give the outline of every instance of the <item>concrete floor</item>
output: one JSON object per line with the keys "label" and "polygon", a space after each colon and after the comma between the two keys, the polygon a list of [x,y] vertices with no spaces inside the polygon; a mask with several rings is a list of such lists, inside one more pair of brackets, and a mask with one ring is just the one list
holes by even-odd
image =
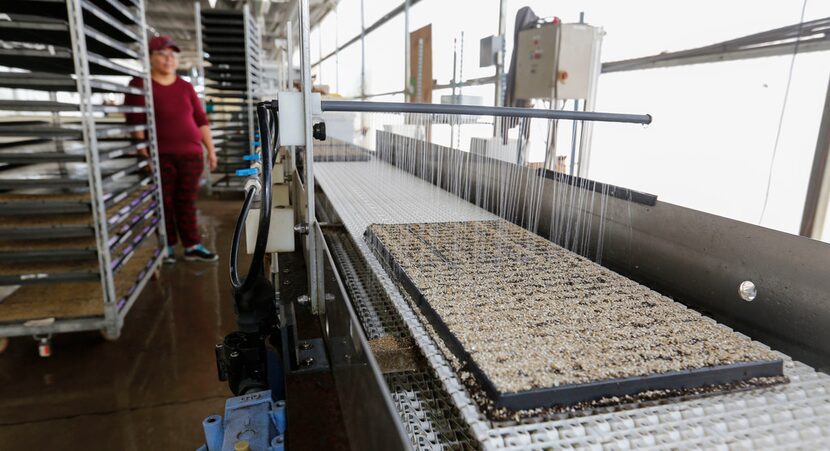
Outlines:
{"label": "concrete floor", "polygon": [[29,336],[12,339],[8,350],[0,358],[0,449],[169,450],[193,450],[202,444],[201,420],[208,415],[222,412],[225,400],[230,394],[226,384],[217,380],[213,346],[235,328],[227,271],[229,243],[240,202],[209,200],[200,203],[202,214],[200,220],[205,244],[220,255],[219,263],[194,263],[181,261],[163,268],[161,280],[149,284],[128,315],[121,338],[115,342],[106,342],[96,332],[58,335],[53,340],[53,356],[46,359],[38,357],[36,344]]}

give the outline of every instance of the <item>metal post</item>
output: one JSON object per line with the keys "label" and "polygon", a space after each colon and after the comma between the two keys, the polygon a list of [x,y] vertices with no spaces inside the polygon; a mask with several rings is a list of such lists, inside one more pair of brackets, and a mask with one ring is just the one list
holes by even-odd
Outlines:
{"label": "metal post", "polygon": [[504,106],[504,96],[505,82],[504,78],[505,74],[504,71],[506,32],[507,0],[499,0],[499,7],[498,35],[502,37],[501,42],[501,47],[497,53],[496,61],[495,84],[495,106]]}
{"label": "metal post", "polygon": [[[106,208],[103,198],[103,189],[97,147],[97,136],[92,104],[91,77],[87,56],[81,0],[67,0],[68,17],[77,88],[79,95],[79,103],[88,170],[90,197],[98,255],[106,329],[108,335],[117,337],[120,331],[119,317],[117,313],[116,298],[106,222]],[[152,92],[152,86],[145,81],[144,89]],[[152,108],[152,103],[148,103],[148,113]]]}
{"label": "metal post", "polygon": [[287,90],[289,91],[293,91],[294,87],[293,55],[294,54],[293,43],[293,25],[291,21],[288,21],[286,25],[287,56],[288,62],[288,70],[287,81],[288,85]]}
{"label": "metal post", "polygon": [[201,5],[198,1],[194,3],[194,9],[196,40],[196,51],[198,57],[196,61],[197,71],[197,77],[196,84],[202,88],[200,96],[204,105],[205,101],[204,82],[204,57],[203,40],[201,22]]}
{"label": "metal post", "polygon": [[404,26],[405,42],[404,41],[405,50],[404,93],[404,101],[407,101],[410,95],[410,80],[411,63],[410,61],[411,55],[410,24],[410,0],[405,0],[404,7]]}
{"label": "metal post", "polygon": [[[152,81],[147,34],[142,31],[140,44],[144,71],[144,86],[149,88],[145,89],[146,120],[147,124],[146,138],[149,148],[149,157],[151,158],[153,183],[156,187],[159,194],[159,207],[157,208],[159,217],[158,235],[160,244],[163,250],[167,244],[164,212],[161,206],[161,178],[155,122],[154,107],[154,101],[152,88]],[[147,30],[145,10],[145,1],[139,3],[140,30]]]}
{"label": "metal post", "polygon": [[[569,171],[569,175],[574,175],[576,155],[577,141],[577,133],[578,125],[575,120],[572,124],[571,147]],[[574,111],[579,111],[579,106],[580,102],[579,99],[574,99]]]}
{"label": "metal post", "polygon": [[[204,78],[204,55],[201,19],[201,4],[197,0],[194,4],[195,29],[196,33],[197,73],[197,79],[194,84],[201,88],[199,94],[203,107],[207,112],[206,96]],[[209,163],[205,152],[203,160],[204,162],[203,177],[208,195],[212,194],[211,171]]]}
{"label": "metal post", "polygon": [[[595,35],[594,44],[592,50],[593,56],[592,67],[593,73],[589,83],[588,95],[584,104],[584,111],[589,112],[593,112],[595,108],[597,87],[602,66],[601,59],[601,55],[602,39],[605,31],[601,28],[594,28]],[[587,177],[590,164],[593,123],[588,122],[582,124],[579,149],[579,153],[576,171],[578,176],[583,177]]]}
{"label": "metal post", "polygon": [[[254,71],[250,47],[253,39],[259,39],[259,37],[252,36],[250,23],[251,19],[250,8],[247,2],[243,7],[244,46],[246,69],[246,91],[247,97],[246,101],[248,112],[248,137],[249,141],[248,145],[249,149],[248,154],[255,154],[255,147],[253,143],[256,139],[255,134],[255,124],[254,120],[255,114],[252,78],[254,74]],[[258,64],[262,63],[261,59]]]}
{"label": "metal post", "polygon": [[[335,18],[335,92],[340,92],[339,87],[339,24],[339,15],[336,8],[334,12]],[[322,61],[319,62],[322,63]]]}
{"label": "metal post", "polygon": [[807,191],[800,230],[800,235],[821,240],[827,219],[830,200],[830,82],[829,80],[823,113],[819,129],[817,144]]}
{"label": "metal post", "polygon": [[364,1],[366,0],[361,0],[360,2],[361,20],[360,18],[361,26],[361,33],[360,37],[361,45],[361,57],[360,80],[361,85],[360,90],[361,99],[366,99],[366,89],[365,66],[365,14]]}
{"label": "metal post", "polygon": [[306,222],[308,226],[307,243],[307,262],[309,296],[313,313],[320,313],[323,307],[318,289],[318,276],[319,272],[317,254],[317,238],[315,228],[316,224],[315,203],[315,184],[313,168],[313,147],[311,95],[310,51],[309,40],[310,29],[309,0],[299,0],[300,44],[301,91],[303,95],[305,139],[305,184],[307,200]]}

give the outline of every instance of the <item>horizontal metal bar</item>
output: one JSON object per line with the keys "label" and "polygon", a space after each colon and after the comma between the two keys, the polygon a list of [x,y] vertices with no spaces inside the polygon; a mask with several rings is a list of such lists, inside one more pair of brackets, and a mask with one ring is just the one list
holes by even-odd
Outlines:
{"label": "horizontal metal bar", "polygon": [[754,48],[746,48],[699,55],[687,56],[681,52],[669,54],[661,54],[649,57],[603,63],[601,73],[609,73],[681,66],[709,63],[734,61],[784,55],[791,55],[797,48],[798,54],[830,50],[830,39],[825,38],[797,43],[793,42],[770,45]]}
{"label": "horizontal metal bar", "polygon": [[[434,83],[432,90],[449,89],[453,87],[465,87],[486,85],[495,83],[495,76],[487,76],[478,78],[470,79],[458,82],[454,84],[450,82],[446,84]],[[367,94],[361,98],[370,98],[390,95],[405,94],[405,90],[396,90],[387,92]]]}
{"label": "horizontal metal bar", "polygon": [[429,104],[415,103],[379,102],[346,101],[322,101],[322,111],[396,113],[452,114],[463,115],[520,117],[550,119],[556,119],[609,122],[650,124],[652,120],[651,115],[628,114],[537,109],[506,107],[499,107],[464,105]]}
{"label": "horizontal metal bar", "polygon": [[42,284],[71,282],[94,281],[100,280],[100,274],[96,271],[56,272],[44,271],[38,271],[38,272],[26,274],[4,274],[0,275],[0,286]]}
{"label": "horizontal metal bar", "polygon": [[606,73],[717,62],[730,61],[792,54],[794,52],[803,53],[830,50],[830,35],[827,31],[830,21],[830,16],[816,20],[795,24],[697,48],[659,54],[625,60],[602,63],[602,73]]}
{"label": "horizontal metal bar", "polygon": [[494,76],[487,76],[483,77],[465,80],[454,83],[451,81],[446,84],[433,83],[433,90],[445,89],[449,89],[455,87],[462,87],[477,86],[495,83],[496,77]]}
{"label": "horizontal metal bar", "polygon": [[11,337],[16,336],[37,335],[55,333],[77,332],[82,331],[103,329],[109,323],[101,316],[94,316],[83,318],[56,318],[55,322],[49,325],[27,326],[25,321],[17,321],[0,324],[0,336]]}

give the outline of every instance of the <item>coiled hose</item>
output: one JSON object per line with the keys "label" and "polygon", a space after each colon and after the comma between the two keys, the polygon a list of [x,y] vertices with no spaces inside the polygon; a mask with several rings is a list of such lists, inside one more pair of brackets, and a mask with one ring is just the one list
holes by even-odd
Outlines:
{"label": "coiled hose", "polygon": [[240,279],[238,271],[238,252],[243,228],[251,207],[253,200],[257,193],[257,189],[252,187],[247,191],[246,196],[235,226],[231,246],[229,270],[232,288],[238,291],[246,291],[251,289],[256,279],[263,275],[264,259],[269,232],[271,215],[272,193],[272,176],[273,158],[275,151],[272,147],[271,131],[274,131],[273,143],[277,143],[276,118],[270,119],[266,103],[259,103],[257,107],[257,115],[261,137],[261,155],[262,169],[260,173],[261,190],[260,199],[260,213],[255,247],[249,268],[245,277]]}

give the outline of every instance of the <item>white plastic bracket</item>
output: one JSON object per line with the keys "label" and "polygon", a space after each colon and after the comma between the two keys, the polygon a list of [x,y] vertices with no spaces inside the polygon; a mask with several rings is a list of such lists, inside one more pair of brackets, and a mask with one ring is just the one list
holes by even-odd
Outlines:
{"label": "white plastic bracket", "polygon": [[[304,113],[303,92],[281,92],[278,94],[279,116],[279,146],[304,146],[306,135],[304,125]],[[319,116],[322,114],[321,105],[321,97],[319,93],[311,93],[311,116]]]}

